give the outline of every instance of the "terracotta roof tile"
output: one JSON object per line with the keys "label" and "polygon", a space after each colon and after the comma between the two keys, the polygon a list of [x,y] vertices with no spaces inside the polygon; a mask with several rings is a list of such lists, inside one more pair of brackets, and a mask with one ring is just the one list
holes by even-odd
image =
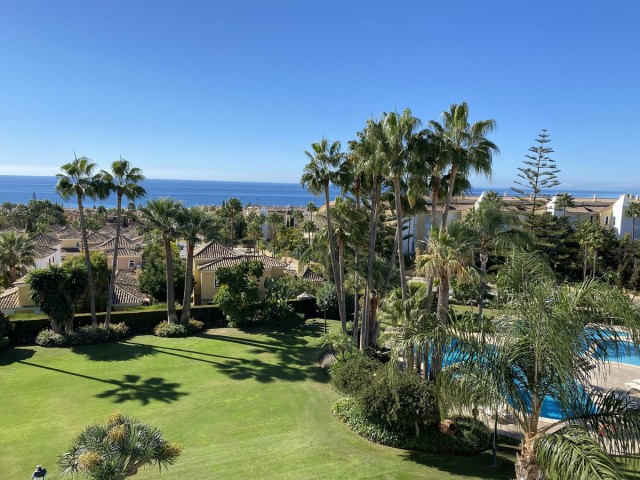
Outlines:
{"label": "terracotta roof tile", "polygon": [[61,241],[53,237],[42,233],[39,233],[32,236],[31,240],[38,245],[41,245],[50,247],[60,245]]}
{"label": "terracotta roof tile", "polygon": [[194,253],[194,258],[203,259],[211,258],[212,259],[216,258],[231,257],[237,256],[232,249],[226,247],[215,241],[211,241],[203,245],[197,249]]}
{"label": "terracotta roof tile", "polygon": [[4,292],[0,293],[0,309],[10,309],[21,308],[18,299],[18,287],[13,287],[15,288],[10,288],[5,290]]}

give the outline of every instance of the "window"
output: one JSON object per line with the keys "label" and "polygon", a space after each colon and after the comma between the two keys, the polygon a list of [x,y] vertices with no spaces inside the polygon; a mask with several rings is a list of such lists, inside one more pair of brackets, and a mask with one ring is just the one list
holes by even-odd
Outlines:
{"label": "window", "polygon": [[609,224],[609,217],[607,216],[605,216],[605,226]]}
{"label": "window", "polygon": [[134,269],[135,267],[135,261],[133,260],[129,260],[128,265],[128,267]]}
{"label": "window", "polygon": [[219,288],[220,285],[219,280],[216,275],[214,278],[214,286],[215,288]]}

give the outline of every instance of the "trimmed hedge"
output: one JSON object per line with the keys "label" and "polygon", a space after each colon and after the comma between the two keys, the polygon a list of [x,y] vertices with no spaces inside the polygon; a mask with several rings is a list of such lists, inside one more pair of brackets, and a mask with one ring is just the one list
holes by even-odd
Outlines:
{"label": "trimmed hedge", "polygon": [[[152,334],[155,326],[166,319],[166,310],[113,311],[110,323],[125,323],[129,329],[131,334]],[[50,321],[46,318],[41,318],[11,320],[15,327],[9,335],[12,344],[27,343],[34,343],[37,336],[41,331],[50,328]],[[221,311],[217,306],[204,305],[191,307],[191,318],[198,320],[209,326],[222,325],[224,318]],[[91,314],[77,314],[74,319],[74,329],[87,325],[91,325]],[[98,323],[104,322],[105,313],[97,313]],[[177,309],[179,317],[182,309]]]}
{"label": "trimmed hedge", "polygon": [[355,433],[373,442],[387,446],[435,454],[449,454],[467,456],[476,455],[490,448],[491,435],[487,427],[481,422],[469,417],[459,417],[455,418],[458,429],[454,435],[448,436],[439,433],[437,422],[421,429],[419,436],[390,431],[386,425],[372,421],[364,415],[357,401],[350,397],[337,400],[333,407],[333,414],[342,421]]}

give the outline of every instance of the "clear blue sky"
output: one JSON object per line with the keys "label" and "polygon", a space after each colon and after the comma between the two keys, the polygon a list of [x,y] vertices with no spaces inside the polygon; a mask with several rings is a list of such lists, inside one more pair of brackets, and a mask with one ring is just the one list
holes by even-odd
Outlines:
{"label": "clear blue sky", "polygon": [[[495,162],[494,186],[510,186],[528,148],[542,128],[549,129],[564,188],[640,186],[640,27],[640,3],[635,0],[566,2],[470,1],[245,1],[241,2],[113,1],[107,2],[0,0],[0,174],[50,175],[76,154],[86,155],[105,168],[121,154],[152,178],[172,178],[298,182],[305,160],[303,151],[323,136],[347,142],[372,114],[408,107],[423,120],[434,119],[453,102],[468,101],[472,120],[494,118],[499,128],[492,137],[502,150]],[[487,180],[475,180],[474,185],[489,185]]]}

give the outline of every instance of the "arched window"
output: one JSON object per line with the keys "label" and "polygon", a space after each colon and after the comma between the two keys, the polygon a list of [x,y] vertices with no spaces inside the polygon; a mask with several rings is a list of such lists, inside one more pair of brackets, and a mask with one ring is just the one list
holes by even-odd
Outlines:
{"label": "arched window", "polygon": [[129,268],[134,269],[135,267],[135,261],[133,260],[129,260],[128,265]]}

